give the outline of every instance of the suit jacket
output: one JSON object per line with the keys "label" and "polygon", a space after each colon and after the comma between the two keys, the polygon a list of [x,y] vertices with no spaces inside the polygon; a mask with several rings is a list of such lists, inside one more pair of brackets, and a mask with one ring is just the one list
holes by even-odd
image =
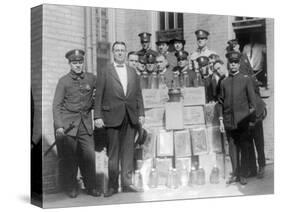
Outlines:
{"label": "suit jacket", "polygon": [[86,127],[89,134],[93,134],[92,117],[91,111],[93,108],[94,102],[93,95],[93,91],[96,85],[96,77],[91,73],[83,73],[80,78],[75,74],[71,72],[60,78],[57,85],[53,102],[53,113],[54,125],[55,129],[62,128],[66,129],[73,122],[76,127],[67,134],[72,136],[76,136],[79,125],[82,120]]}
{"label": "suit jacket", "polygon": [[106,127],[115,127],[120,126],[125,117],[126,111],[132,124],[137,125],[139,116],[144,116],[144,110],[143,99],[140,84],[140,77],[136,74],[135,70],[126,65],[128,82],[127,87],[127,92],[125,96],[120,80],[116,71],[112,63],[103,70],[98,73],[97,81],[97,85],[95,101],[94,119],[102,118]]}
{"label": "suit jacket", "polygon": [[250,119],[252,119],[253,115],[252,111],[255,111],[256,107],[256,99],[253,85],[251,80],[248,76],[244,76],[243,74],[239,73],[234,76],[230,75],[222,81],[221,86],[221,90],[219,100],[219,102],[222,107],[220,112],[221,116],[223,112],[225,129],[231,130],[239,128],[247,125],[249,121],[254,121]]}

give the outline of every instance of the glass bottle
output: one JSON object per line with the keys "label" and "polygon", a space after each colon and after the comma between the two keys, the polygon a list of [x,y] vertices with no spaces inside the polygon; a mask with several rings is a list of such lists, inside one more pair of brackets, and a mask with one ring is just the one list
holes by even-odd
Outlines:
{"label": "glass bottle", "polygon": [[196,76],[194,84],[195,87],[199,87],[201,84],[201,75],[198,69],[195,70]]}
{"label": "glass bottle", "polygon": [[148,73],[145,71],[141,73],[141,88],[143,89],[147,89],[148,87]]}
{"label": "glass bottle", "polygon": [[151,89],[158,89],[159,88],[158,77],[156,72],[155,71],[152,73],[151,80]]}
{"label": "glass bottle", "polygon": [[204,185],[205,183],[205,172],[203,168],[201,167],[199,167],[198,172],[198,177],[197,184],[200,185]]}
{"label": "glass bottle", "polygon": [[198,176],[196,175],[198,175],[197,171],[193,165],[192,167],[189,174],[189,183],[188,183],[190,186],[197,185],[197,180]]}
{"label": "glass bottle", "polygon": [[188,184],[188,172],[186,167],[184,166],[182,170],[180,172],[180,185],[183,186],[187,186]]}
{"label": "glass bottle", "polygon": [[152,188],[157,188],[158,186],[158,181],[159,177],[158,172],[156,168],[152,168],[149,176],[149,187]]}
{"label": "glass bottle", "polygon": [[183,74],[183,83],[182,87],[190,87],[189,77],[187,71],[184,71]]}
{"label": "glass bottle", "polygon": [[134,187],[135,185],[138,189],[142,190],[143,188],[143,181],[142,176],[140,170],[136,170],[134,176]]}
{"label": "glass bottle", "polygon": [[219,167],[218,169],[217,165],[215,165],[212,170],[210,176],[210,183],[213,184],[218,184],[219,182]]}

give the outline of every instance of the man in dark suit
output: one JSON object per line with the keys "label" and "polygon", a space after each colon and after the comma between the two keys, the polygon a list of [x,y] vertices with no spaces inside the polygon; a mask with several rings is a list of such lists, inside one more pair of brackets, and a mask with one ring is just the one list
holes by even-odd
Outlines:
{"label": "man in dark suit", "polygon": [[133,160],[135,131],[139,124],[144,124],[144,109],[139,77],[134,70],[125,64],[126,52],[126,46],[124,42],[118,42],[118,41],[113,44],[112,49],[114,60],[113,64],[98,73],[98,77],[96,94],[95,109],[94,113],[95,119],[95,126],[99,128],[104,127],[106,128],[109,140],[108,155],[109,159],[108,163],[109,173],[108,192],[104,194],[105,197],[109,197],[118,192],[119,160],[121,163],[121,174],[122,192],[135,192],[139,190],[132,185]]}
{"label": "man in dark suit", "polygon": [[220,129],[222,133],[226,130],[226,133],[230,147],[230,154],[233,171],[232,175],[227,183],[230,183],[238,181],[243,185],[247,184],[249,160],[249,155],[248,151],[249,147],[249,123],[255,121],[255,117],[256,103],[255,94],[251,79],[247,76],[244,75],[239,72],[239,65],[241,54],[233,51],[227,53],[229,72],[230,70],[229,76],[221,82],[221,88],[219,100],[220,106],[220,113],[219,117],[220,123]]}
{"label": "man in dark suit", "polygon": [[[77,177],[78,166],[79,166],[83,179],[88,194],[94,196],[100,196],[100,193],[94,189],[95,179],[95,158],[92,119],[91,111],[94,103],[93,94],[96,83],[96,79],[94,75],[83,71],[84,59],[84,50],[75,49],[66,53],[65,57],[68,59],[71,71],[61,78],[60,78],[56,88],[53,104],[53,112],[54,124],[57,142],[58,154],[61,160],[64,187],[67,193],[71,198],[75,198],[78,194]],[[71,123],[74,124],[74,128],[65,135],[65,131]]]}

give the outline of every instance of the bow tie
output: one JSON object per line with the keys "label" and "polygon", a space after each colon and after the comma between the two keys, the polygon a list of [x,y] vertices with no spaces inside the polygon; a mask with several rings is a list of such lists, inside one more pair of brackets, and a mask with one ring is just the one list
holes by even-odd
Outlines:
{"label": "bow tie", "polygon": [[120,64],[116,65],[117,68],[121,68],[125,67],[124,64]]}

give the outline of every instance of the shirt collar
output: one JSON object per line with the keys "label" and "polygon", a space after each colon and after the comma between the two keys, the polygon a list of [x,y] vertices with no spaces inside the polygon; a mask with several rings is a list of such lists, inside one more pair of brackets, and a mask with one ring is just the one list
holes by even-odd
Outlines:
{"label": "shirt collar", "polygon": [[239,72],[238,70],[237,72],[233,73],[229,73],[229,76],[233,77],[237,75]]}
{"label": "shirt collar", "polygon": [[204,52],[208,50],[208,47],[206,46],[201,49],[199,48],[198,47],[197,52],[200,53]]}
{"label": "shirt collar", "polygon": [[70,74],[71,78],[75,80],[80,79],[78,78],[83,79],[85,76],[85,72],[80,73],[82,74],[77,74],[73,71],[71,69]]}
{"label": "shirt collar", "polygon": [[124,67],[125,67],[125,63],[121,64],[119,64],[115,62],[113,62],[114,67],[117,68],[121,68],[117,66],[122,65]]}

